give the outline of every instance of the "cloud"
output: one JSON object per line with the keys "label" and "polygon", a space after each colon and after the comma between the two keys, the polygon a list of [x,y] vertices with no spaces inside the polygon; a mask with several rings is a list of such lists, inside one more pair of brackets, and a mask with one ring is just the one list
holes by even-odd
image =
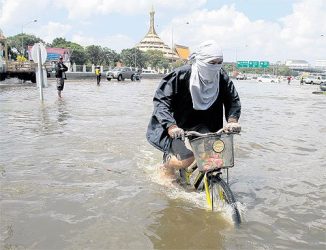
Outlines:
{"label": "cloud", "polygon": [[74,34],[72,37],[72,41],[77,43],[83,46],[95,45],[99,45],[103,47],[107,47],[116,51],[116,52],[120,52],[122,49],[131,48],[135,45],[136,42],[132,39],[127,36],[122,34],[118,34],[111,36],[107,36],[100,38],[88,37],[90,36],[79,34]]}
{"label": "cloud", "polygon": [[294,5],[292,13],[281,19],[273,22],[269,21],[259,20],[252,21],[245,15],[236,8],[234,4],[230,5],[225,5],[218,9],[210,10],[202,9],[191,12],[189,14],[173,18],[169,24],[163,28],[160,34],[161,38],[171,46],[172,30],[174,43],[186,45],[192,48],[196,45],[205,40],[214,39],[224,48],[224,57],[226,61],[243,60],[269,60],[273,62],[280,60],[284,61],[288,59],[308,59],[311,61],[318,59],[322,55],[326,56],[326,40],[319,35],[326,34],[326,26],[322,25],[326,22],[326,6],[323,0],[304,0]]}
{"label": "cloud", "polygon": [[278,43],[279,39],[270,35],[280,32],[281,28],[278,24],[268,22],[260,20],[256,21],[252,21],[241,12],[237,11],[234,5],[225,5],[220,8],[215,10],[198,10],[183,17],[179,17],[172,20],[170,25],[162,31],[161,35],[164,40],[171,40],[171,31],[173,26],[173,34],[175,43],[179,43],[193,47],[205,40],[213,39],[217,41],[224,50],[225,60],[234,61],[236,56],[238,60],[262,60],[270,56],[270,49],[275,42]]}
{"label": "cloud", "polygon": [[283,46],[287,47],[293,58],[300,56],[300,57],[305,58],[313,57],[315,59],[326,59],[326,42],[325,38],[326,32],[326,26],[324,25],[326,22],[326,5],[324,0],[307,0],[294,4],[293,13],[281,19],[282,25],[282,29],[280,33],[283,42]]}
{"label": "cloud", "polygon": [[[33,2],[29,1],[21,0],[14,0],[16,1],[8,0],[2,0],[0,6],[0,26],[6,34],[10,30],[14,30],[18,33],[20,33],[22,29],[22,26],[26,25],[26,28],[30,28],[27,24],[31,21],[39,18],[44,13],[48,12],[52,5],[52,1],[48,0],[33,0]],[[34,24],[34,28],[35,27],[38,23]],[[32,7],[32,11],[28,11],[31,9]]]}
{"label": "cloud", "polygon": [[42,38],[45,42],[50,43],[52,43],[53,39],[59,37],[67,37],[67,35],[71,32],[73,28],[71,25],[67,24],[62,24],[58,22],[49,22],[48,24],[43,26],[39,29],[37,31],[38,36]]}
{"label": "cloud", "polygon": [[155,0],[151,1],[145,0],[103,0],[94,0],[90,1],[80,0],[69,1],[63,0],[56,0],[60,6],[68,11],[68,15],[70,19],[87,19],[95,15],[105,15],[115,13],[123,15],[133,15],[142,13],[147,12],[153,5],[155,8],[155,10],[163,10],[161,11],[170,10],[185,10],[183,9],[191,10],[195,9],[205,4],[207,0],[181,0],[177,1],[173,0]]}
{"label": "cloud", "polygon": [[[131,37],[131,33],[136,34],[135,30],[131,32],[128,28],[129,22],[134,29],[138,29],[140,24],[135,18],[141,14],[148,16],[149,9],[154,6],[156,14],[156,22],[159,26],[158,32],[163,41],[170,46],[173,38],[174,43],[185,45],[192,48],[204,40],[213,39],[217,40],[224,50],[225,61],[244,60],[268,60],[272,62],[289,59],[306,59],[313,63],[317,59],[325,59],[326,55],[326,14],[325,0],[293,0],[293,6],[288,15],[275,21],[257,20],[252,20],[236,7],[237,0],[232,4],[226,4],[220,7],[206,9],[208,0],[137,0],[95,0],[91,1],[77,0],[72,1],[60,0],[53,1],[47,0],[35,0],[31,1],[17,0],[0,0],[0,27],[6,35],[14,35],[21,32],[22,25],[39,18],[38,23],[26,25],[24,31],[28,33],[36,34],[45,41],[50,42],[56,37],[64,37],[68,40],[72,40],[83,45],[95,44],[108,47],[119,51],[124,48],[133,47],[138,41]],[[114,23],[113,15],[124,16],[126,21],[121,23]],[[94,22],[95,16],[98,32],[91,32],[92,36],[88,31]],[[107,27],[107,20],[114,25],[117,31]],[[146,32],[137,35],[143,37]],[[102,31],[106,29],[109,35]]]}

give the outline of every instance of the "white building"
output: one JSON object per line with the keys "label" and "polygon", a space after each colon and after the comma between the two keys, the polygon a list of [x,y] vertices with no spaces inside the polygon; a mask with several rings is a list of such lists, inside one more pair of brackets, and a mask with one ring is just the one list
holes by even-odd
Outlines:
{"label": "white building", "polygon": [[291,69],[308,69],[310,68],[310,64],[307,61],[303,60],[286,60],[285,65],[289,67]]}
{"label": "white building", "polygon": [[319,59],[321,60],[316,60],[315,67],[318,69],[326,70],[326,59]]}

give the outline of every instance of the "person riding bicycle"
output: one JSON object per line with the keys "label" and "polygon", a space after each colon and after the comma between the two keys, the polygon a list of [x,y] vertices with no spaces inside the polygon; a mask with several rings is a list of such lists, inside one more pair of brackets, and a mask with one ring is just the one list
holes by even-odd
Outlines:
{"label": "person riding bicycle", "polygon": [[186,147],[184,136],[185,130],[192,130],[200,132],[215,132],[223,127],[223,105],[225,116],[227,123],[224,129],[228,132],[240,132],[241,127],[238,122],[241,112],[241,105],[239,96],[232,81],[222,67],[223,57],[222,51],[215,41],[210,40],[200,44],[190,56],[189,61],[190,63],[175,69],[161,80],[153,98],[154,108],[147,130],[146,136],[149,143],[158,149],[164,152],[162,169],[164,176],[175,179],[175,170],[187,168],[194,160],[194,156],[191,150]]}

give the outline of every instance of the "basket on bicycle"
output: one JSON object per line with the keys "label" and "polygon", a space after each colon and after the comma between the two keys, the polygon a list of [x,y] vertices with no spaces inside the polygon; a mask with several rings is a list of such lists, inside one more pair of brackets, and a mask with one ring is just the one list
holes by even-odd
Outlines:
{"label": "basket on bicycle", "polygon": [[194,153],[197,164],[199,171],[206,171],[216,169],[220,167],[225,168],[233,167],[234,165],[233,139],[233,134],[223,134],[221,135],[209,135],[202,137],[200,137],[190,140],[190,144]]}

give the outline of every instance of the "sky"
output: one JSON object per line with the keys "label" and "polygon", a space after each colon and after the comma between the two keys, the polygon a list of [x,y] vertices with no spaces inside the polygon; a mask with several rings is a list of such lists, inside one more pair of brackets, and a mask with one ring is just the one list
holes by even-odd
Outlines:
{"label": "sky", "polygon": [[[0,0],[0,28],[6,37],[15,35],[22,32],[34,35],[50,43],[57,37],[63,37],[69,41],[75,42],[83,46],[98,45],[112,49],[119,52],[123,49],[131,48],[141,41],[148,31],[149,27],[149,11],[153,7],[155,11],[155,29],[159,36],[170,48],[173,43],[188,46],[191,51],[199,44],[204,41],[213,39],[222,47],[225,62],[247,60],[268,61],[272,63],[289,60],[306,60],[313,66],[317,60],[326,60],[326,0],[72,0]],[[36,18],[37,22],[33,22]]]}

